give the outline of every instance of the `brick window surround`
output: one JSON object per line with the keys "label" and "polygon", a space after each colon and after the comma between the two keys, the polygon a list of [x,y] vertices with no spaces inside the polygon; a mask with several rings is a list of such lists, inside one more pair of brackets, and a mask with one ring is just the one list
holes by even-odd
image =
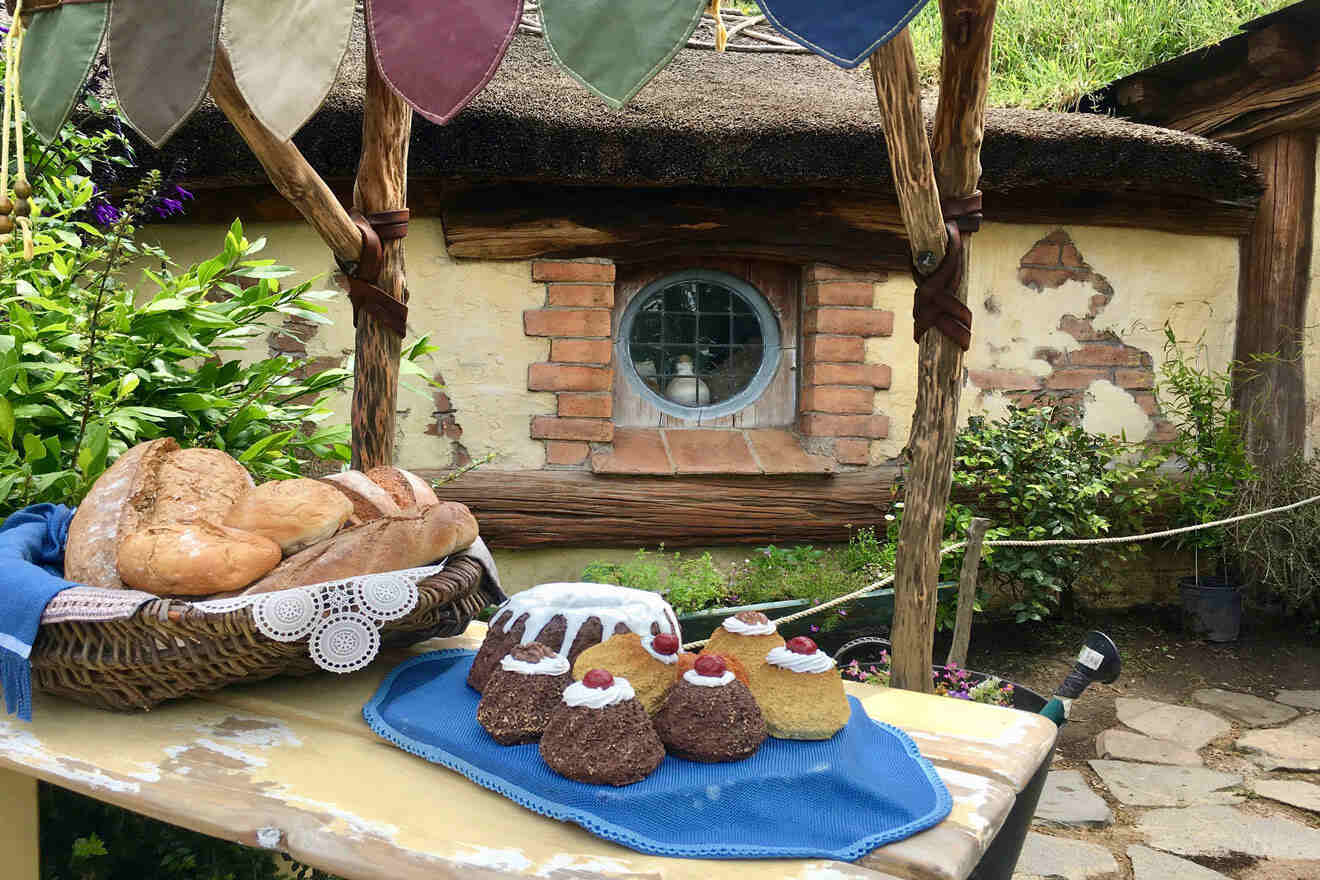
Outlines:
{"label": "brick window surround", "polygon": [[545,307],[524,312],[524,333],[550,339],[549,360],[529,365],[528,390],[556,394],[556,413],[532,417],[531,437],[545,442],[547,468],[587,470],[602,474],[641,475],[826,473],[870,464],[870,443],[887,435],[889,418],[875,409],[876,392],[890,386],[889,366],[866,363],[866,339],[892,334],[893,312],[873,308],[874,286],[882,274],[852,272],[821,264],[808,265],[801,272],[801,297],[788,312],[801,318],[790,337],[799,340],[796,412],[785,413],[782,424],[739,426],[734,421],[716,428],[664,424],[653,427],[615,427],[616,376],[612,335],[616,269],[609,261],[594,260],[541,260],[532,262],[532,279],[546,286]]}

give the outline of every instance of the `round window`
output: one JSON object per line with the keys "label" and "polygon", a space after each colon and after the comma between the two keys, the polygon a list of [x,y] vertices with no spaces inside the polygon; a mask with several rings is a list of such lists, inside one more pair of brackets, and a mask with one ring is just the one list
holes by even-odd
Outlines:
{"label": "round window", "polygon": [[774,377],[780,357],[780,336],[776,317],[768,301],[748,283],[724,272],[692,270],[666,276],[646,286],[630,301],[621,318],[616,357],[633,389],[664,413],[688,419],[714,418],[734,413],[758,399]]}

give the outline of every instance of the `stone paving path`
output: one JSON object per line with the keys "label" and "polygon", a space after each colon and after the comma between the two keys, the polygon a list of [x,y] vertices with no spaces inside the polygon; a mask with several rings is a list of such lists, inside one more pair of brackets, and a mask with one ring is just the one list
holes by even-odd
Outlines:
{"label": "stone paving path", "polygon": [[1217,689],[1202,689],[1189,697],[1199,708],[1121,697],[1115,703],[1121,726],[1101,733],[1096,740],[1096,760],[1089,761],[1090,777],[1079,769],[1051,770],[1013,880],[1320,880],[1320,695],[1320,691],[1280,691],[1273,700]]}

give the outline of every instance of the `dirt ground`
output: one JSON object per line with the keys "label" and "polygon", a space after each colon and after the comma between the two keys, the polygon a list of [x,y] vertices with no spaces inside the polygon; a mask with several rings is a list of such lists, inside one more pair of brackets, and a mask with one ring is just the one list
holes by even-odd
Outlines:
{"label": "dirt ground", "polygon": [[1076,621],[1052,621],[1030,625],[979,623],[974,627],[967,665],[1025,685],[1048,697],[1070,669],[1088,630],[1097,629],[1109,635],[1119,647],[1123,662],[1121,678],[1112,685],[1093,684],[1074,705],[1070,722],[1061,730],[1055,767],[1074,765],[1095,757],[1094,736],[1117,724],[1113,699],[1126,696],[1176,703],[1185,703],[1196,688],[1217,687],[1272,699],[1279,689],[1320,689],[1320,636],[1295,622],[1246,612],[1239,641],[1216,645],[1184,636],[1178,607],[1158,606],[1115,612],[1092,612]]}

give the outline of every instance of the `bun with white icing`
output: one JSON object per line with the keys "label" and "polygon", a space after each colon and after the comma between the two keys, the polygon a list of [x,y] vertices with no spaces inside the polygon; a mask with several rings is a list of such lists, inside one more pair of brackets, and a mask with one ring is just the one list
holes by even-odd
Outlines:
{"label": "bun with white icing", "polygon": [[749,686],[756,692],[755,681],[758,668],[764,665],[764,658],[771,649],[785,645],[784,640],[778,633],[774,625],[765,614],[753,611],[745,611],[726,619],[714,632],[703,650],[702,654],[719,654],[736,659],[746,670]]}
{"label": "bun with white icing", "polygon": [[847,724],[851,711],[844,689],[841,675],[833,659],[818,648],[811,638],[800,636],[788,641],[786,645],[769,651],[753,677],[752,692],[763,713],[769,735],[781,739],[810,740],[829,739]]}
{"label": "bun with white icing", "polygon": [[560,704],[564,690],[573,682],[567,661],[542,644],[534,643],[517,647],[502,659],[499,666],[492,676],[477,708],[476,719],[496,741],[504,745],[528,743],[539,740],[553,712]]}
{"label": "bun with white icing", "polygon": [[546,645],[573,664],[582,652],[616,634],[631,632],[641,636],[667,633],[682,638],[674,611],[658,594],[616,586],[590,583],[553,583],[540,585],[514,595],[496,610],[466,682],[480,692],[503,657],[514,647],[535,641]]}
{"label": "bun with white icing", "polygon": [[548,766],[557,773],[572,780],[593,784],[621,786],[641,781],[657,768],[664,758],[665,751],[648,716],[627,679],[615,677],[605,669],[590,669],[580,681],[569,685],[551,716],[540,741],[539,751]]}
{"label": "bun with white icing", "polygon": [[641,636],[633,632],[614,634],[603,642],[584,650],[573,663],[573,678],[580,679],[592,668],[602,668],[616,676],[626,678],[634,689],[637,697],[649,715],[654,715],[660,708],[679,675],[678,661],[680,645],[678,637],[668,633]]}
{"label": "bun with white icing", "polygon": [[684,673],[655,718],[656,731],[669,753],[688,760],[712,763],[741,760],[753,755],[767,736],[766,724],[756,701],[746,686],[735,678],[722,656],[703,654],[697,660],[693,668]]}

